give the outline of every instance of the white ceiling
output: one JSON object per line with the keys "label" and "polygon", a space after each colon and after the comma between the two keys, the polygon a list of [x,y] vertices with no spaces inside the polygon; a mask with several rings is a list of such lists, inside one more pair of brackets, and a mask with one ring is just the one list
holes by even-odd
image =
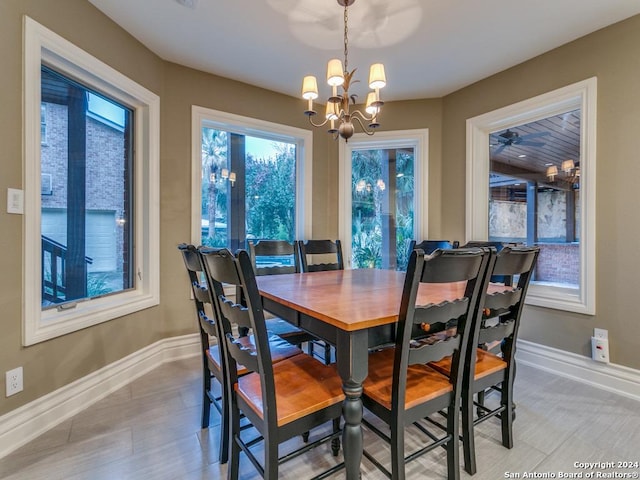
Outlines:
{"label": "white ceiling", "polygon": [[[368,68],[371,63],[382,62],[386,67],[387,87],[381,92],[384,100],[398,100],[439,97],[613,23],[640,13],[639,0],[359,0],[349,10],[349,69],[358,68],[354,78],[361,80],[350,89],[362,99],[366,96]],[[322,98],[329,95],[328,87],[323,87],[327,59],[343,57],[343,8],[334,0],[181,0],[182,5],[176,0],[88,0],[163,59],[197,69],[294,96],[299,96],[303,75],[317,75]]]}

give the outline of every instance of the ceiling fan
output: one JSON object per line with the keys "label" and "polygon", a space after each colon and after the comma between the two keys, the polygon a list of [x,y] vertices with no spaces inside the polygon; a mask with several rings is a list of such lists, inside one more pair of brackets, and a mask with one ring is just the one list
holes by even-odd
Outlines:
{"label": "ceiling fan", "polygon": [[547,131],[543,132],[538,132],[522,135],[517,132],[508,129],[501,133],[497,133],[491,134],[493,146],[499,145],[493,154],[498,154],[508,146],[516,145],[538,147],[544,146],[545,142],[530,141],[533,139],[551,134]]}

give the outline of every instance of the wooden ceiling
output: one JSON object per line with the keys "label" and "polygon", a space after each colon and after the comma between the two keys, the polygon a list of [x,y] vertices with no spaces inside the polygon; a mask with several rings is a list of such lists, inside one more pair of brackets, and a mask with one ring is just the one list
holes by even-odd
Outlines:
{"label": "wooden ceiling", "polygon": [[[543,186],[565,189],[573,183],[570,177],[560,171],[562,162],[570,159],[578,166],[580,161],[580,110],[575,110],[555,116],[492,133],[490,137],[491,181],[491,186],[514,184],[520,182],[534,181]],[[551,183],[546,174],[547,168],[552,165],[557,167],[559,174]]]}

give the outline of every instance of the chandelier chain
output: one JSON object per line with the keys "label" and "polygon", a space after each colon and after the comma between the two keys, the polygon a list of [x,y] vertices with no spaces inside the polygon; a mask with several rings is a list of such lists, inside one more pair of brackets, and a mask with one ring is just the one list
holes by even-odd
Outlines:
{"label": "chandelier chain", "polygon": [[348,73],[348,7],[347,9],[348,2],[345,2],[344,13],[344,71]]}

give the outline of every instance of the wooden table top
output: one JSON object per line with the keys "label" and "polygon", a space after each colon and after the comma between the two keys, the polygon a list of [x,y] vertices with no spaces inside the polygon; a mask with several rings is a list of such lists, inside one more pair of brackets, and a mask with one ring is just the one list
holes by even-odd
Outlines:
{"label": "wooden table top", "polygon": [[[404,272],[375,269],[356,269],[348,270],[265,276],[257,277],[258,288],[262,296],[306,314],[346,331],[354,331],[397,322],[405,275]],[[418,296],[418,303],[422,304],[435,303],[458,298],[464,293],[465,281],[454,284],[421,284]]]}

